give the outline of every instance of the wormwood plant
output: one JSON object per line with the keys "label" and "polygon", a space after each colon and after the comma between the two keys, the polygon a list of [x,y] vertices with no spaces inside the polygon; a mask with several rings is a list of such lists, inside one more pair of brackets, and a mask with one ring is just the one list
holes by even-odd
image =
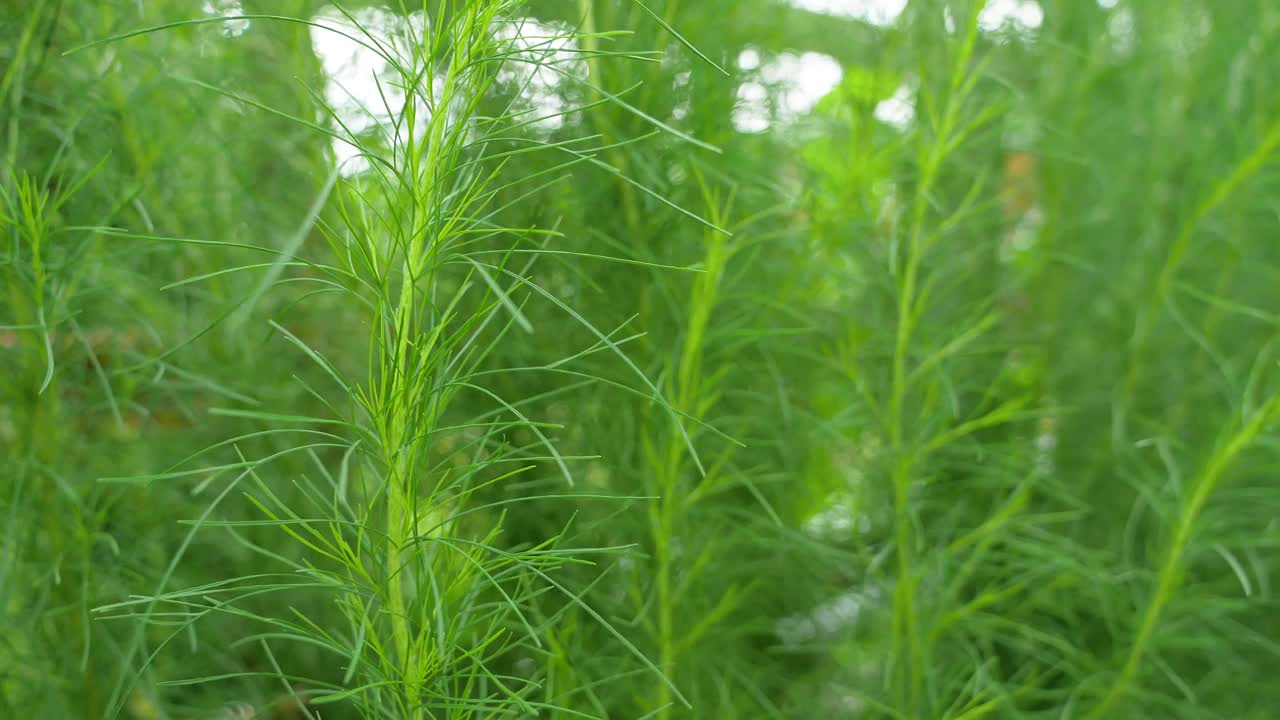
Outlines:
{"label": "wormwood plant", "polygon": [[[883,651],[847,684],[869,711],[892,717],[1205,717],[1252,712],[1232,697],[1224,666],[1246,674],[1272,649],[1260,632],[1274,606],[1254,581],[1271,573],[1258,548],[1272,543],[1250,504],[1265,496],[1257,483],[1274,447],[1274,331],[1246,320],[1274,298],[1272,250],[1253,221],[1275,179],[1266,171],[1275,151],[1274,94],[1232,86],[1223,59],[1240,11],[1130,4],[1111,14],[1095,7],[1056,8],[1052,41],[1075,44],[1086,27],[1103,27],[1076,61],[1024,72],[1019,64],[1036,50],[1005,37],[1003,48],[987,48],[974,24],[993,3],[972,3],[965,24],[954,10],[946,36],[923,15],[910,18],[918,49],[916,119],[904,132],[888,132],[868,116],[899,81],[896,62],[849,75],[827,109],[850,132],[816,141],[808,159],[820,182],[813,224],[820,242],[852,231],[873,237],[850,262],[857,307],[834,354],[858,397],[849,447],[862,464],[849,489],[855,540],[870,560],[860,598],[880,623],[863,624],[848,642]],[[1205,155],[1193,147],[1164,154],[1155,147],[1220,120],[1208,107],[1221,91],[1248,112],[1227,142]],[[1140,23],[1140,48],[1187,41],[1176,61],[1162,65],[1140,50],[1133,62],[1116,63],[1110,47],[1130,21]],[[1040,106],[1030,135],[1021,115],[1043,85],[1057,88],[1053,111]],[[1116,115],[1089,113],[1119,96],[1145,108],[1122,116],[1141,130],[1126,130]],[[1003,148],[983,127],[1009,107]],[[1261,60],[1242,50],[1230,62],[1235,77]],[[1216,30],[1191,42],[1177,33],[1194,21]],[[888,606],[877,607],[878,589],[892,587]],[[846,148],[865,163],[841,164]],[[1188,122],[1185,105],[1205,106]],[[1141,213],[1118,213],[1121,202]]]}
{"label": "wormwood plant", "polygon": [[[65,476],[61,448],[75,429],[74,419],[62,402],[60,382],[75,378],[78,367],[61,367],[83,347],[89,369],[107,389],[107,397],[113,400],[104,371],[74,313],[81,279],[77,270],[89,252],[90,240],[83,234],[67,232],[60,215],[92,172],[70,187],[50,190],[50,177],[34,177],[23,172],[0,182],[0,227],[6,246],[0,257],[0,277],[5,289],[4,303],[14,324],[0,326],[17,361],[5,361],[0,389],[7,412],[0,422],[9,465],[4,500],[3,556],[0,560],[0,618],[13,627],[28,623],[49,609],[49,638],[62,638],[67,650],[42,653],[31,637],[16,635],[7,641],[0,671],[28,683],[40,680],[39,673],[63,674],[92,692],[95,684],[89,665],[94,633],[88,613],[92,595],[88,588],[109,576],[109,570],[95,568],[104,538],[98,534],[92,507],[76,479]],[[28,573],[47,580],[50,590],[41,597],[29,598],[19,592]],[[41,569],[24,558],[47,557],[51,562]]]}
{"label": "wormwood plant", "polygon": [[[727,565],[724,560],[755,549],[727,515],[730,508],[769,506],[747,471],[737,465],[743,443],[724,434],[719,426],[746,427],[750,419],[727,417],[720,404],[735,375],[726,346],[731,345],[732,327],[752,337],[748,322],[722,307],[724,296],[737,288],[731,261],[752,243],[740,223],[730,222],[733,201],[695,171],[708,220],[736,234],[708,227],[694,235],[701,257],[693,265],[701,271],[692,277],[676,277],[668,270],[640,267],[637,272],[651,274],[654,290],[631,325],[653,329],[643,337],[627,336],[632,356],[649,356],[671,408],[694,425],[687,430],[663,421],[661,406],[645,413],[642,397],[620,398],[615,385],[600,386],[599,421],[608,425],[576,441],[601,443],[617,461],[592,463],[583,493],[640,491],[633,509],[590,508],[576,524],[576,532],[595,542],[617,547],[641,540],[614,564],[608,576],[579,580],[597,588],[593,607],[630,630],[629,637],[650,654],[663,675],[639,674],[636,659],[594,649],[609,646],[604,630],[595,628],[582,608],[573,609],[547,628],[549,656],[554,651],[555,670],[547,680],[565,689],[564,718],[583,712],[602,716],[695,717],[710,711],[724,717],[774,710],[755,688],[753,656],[742,621],[757,621],[745,604],[752,590],[769,583],[765,575],[744,570],[754,564]],[[584,667],[564,659],[589,654],[596,660]],[[738,519],[753,532],[762,531],[745,518]],[[669,333],[676,333],[677,342],[664,342]],[[719,666],[706,665],[718,656]],[[675,300],[672,307],[658,298]]]}
{"label": "wormwood plant", "polygon": [[[292,255],[181,279],[175,286],[206,282],[235,272],[297,270],[290,281],[314,286],[294,303],[332,294],[342,315],[357,318],[367,350],[362,358],[307,342],[282,319],[268,321],[273,332],[320,368],[323,385],[297,379],[330,412],[321,416],[231,407],[213,409],[219,415],[267,425],[209,446],[160,474],[120,481],[154,483],[201,476],[201,487],[218,487],[217,494],[195,521],[153,592],[99,608],[104,617],[128,617],[139,623],[133,642],[144,669],[173,641],[213,614],[227,614],[265,627],[235,644],[258,647],[268,668],[162,681],[163,686],[201,684],[260,676],[275,679],[299,707],[350,706],[364,718],[490,717],[535,712],[556,702],[541,686],[536,663],[543,635],[560,613],[533,621],[525,609],[533,599],[550,594],[596,621],[669,689],[670,683],[652,662],[556,576],[557,569],[609,548],[561,548],[556,537],[513,547],[503,541],[504,517],[537,505],[535,493],[478,501],[500,483],[550,467],[573,485],[572,461],[548,437],[558,426],[534,421],[522,411],[523,400],[508,401],[486,388],[479,367],[489,352],[515,334],[537,331],[522,309],[531,301],[547,302],[585,326],[595,341],[577,354],[610,353],[635,370],[643,392],[683,427],[681,405],[670,406],[613,340],[536,282],[531,273],[538,256],[553,253],[554,229],[502,225],[511,205],[537,196],[565,168],[582,163],[603,166],[589,137],[553,142],[541,141],[528,129],[548,117],[517,110],[495,90],[504,63],[541,63],[538,49],[586,38],[569,32],[540,38],[531,50],[496,29],[519,18],[522,2],[490,0],[400,9],[419,29],[391,40],[380,38],[343,10],[355,32],[333,29],[384,59],[394,78],[380,85],[385,120],[375,137],[349,131],[341,115],[327,107],[330,124],[296,121],[354,145],[371,170],[338,183],[333,217],[316,217],[316,231],[328,242],[328,260]],[[204,586],[172,590],[169,581],[197,534],[216,528],[279,570],[226,578]],[[319,592],[335,602],[343,622],[337,625],[295,607],[284,616],[254,610],[262,596],[298,596]],[[293,643],[316,647],[342,670],[327,677],[301,677],[277,660],[277,647]],[[530,152],[559,152],[566,158],[541,174],[513,178],[502,172],[505,161]],[[261,526],[276,528],[298,543],[294,553],[275,551],[249,537]],[[221,520],[223,502],[242,491],[263,519]],[[248,16],[184,22],[128,33],[114,41],[175,28],[234,19],[315,24],[273,16]],[[275,253],[274,249],[242,242],[151,237],[155,241]],[[136,690],[138,669],[125,667],[113,695],[113,715]],[[256,440],[289,437],[286,447],[258,458],[244,454]],[[298,456],[310,461],[310,470],[286,479],[293,487],[286,494],[281,462]],[[470,417],[454,408],[468,394],[488,401],[490,409]],[[252,98],[201,83],[207,90],[271,113]],[[153,637],[150,627],[177,624],[177,630]],[[145,236],[102,230],[114,236],[142,240]],[[527,433],[532,444],[512,441]]]}
{"label": "wormwood plant", "polygon": [[[653,263],[691,262],[703,272],[691,277],[658,268],[615,264],[575,283],[592,315],[625,324],[628,353],[659,379],[672,408],[694,424],[685,428],[663,422],[662,410],[609,386],[600,386],[585,431],[572,441],[603,453],[585,477],[593,488],[646,495],[641,512],[597,512],[582,518],[577,529],[607,546],[642,540],[637,550],[622,557],[593,592],[601,611],[617,620],[653,658],[674,687],[642,673],[632,659],[598,651],[603,635],[570,614],[552,630],[554,643],[597,658],[590,666],[560,665],[553,681],[575,690],[573,709],[613,717],[784,717],[780,698],[808,682],[808,668],[773,647],[775,607],[805,590],[782,579],[806,581],[810,549],[788,534],[774,507],[791,497],[786,465],[772,452],[783,440],[789,410],[782,381],[770,355],[790,339],[771,336],[788,296],[775,293],[766,266],[787,277],[782,224],[768,179],[764,189],[724,171],[731,158],[744,158],[750,145],[735,148],[727,110],[735,90],[715,71],[699,72],[699,57],[672,38],[659,37],[645,43],[667,48],[662,64],[605,65],[610,86],[642,88],[626,99],[642,112],[723,147],[722,155],[669,136],[651,145],[611,146],[604,158],[615,167],[631,169],[726,231],[653,217],[659,202],[623,178],[583,186],[561,203],[570,224],[591,228],[579,246],[607,245]],[[643,130],[642,117],[617,104],[595,106],[582,120],[609,138]],[[641,12],[623,3],[582,2],[587,17],[633,25]],[[725,43],[737,26],[703,24],[692,45]],[[673,2],[662,7],[667,21],[701,9]],[[634,295],[638,300],[634,317],[615,298]]]}
{"label": "wormwood plant", "polygon": [[[884,658],[869,657],[842,686],[875,716],[973,718],[1009,713],[1041,679],[1036,664],[1027,660],[1046,651],[1019,637],[1018,624],[1035,612],[1026,592],[1052,572],[1027,553],[1025,536],[1044,522],[1029,506],[1034,490],[1050,483],[1032,445],[1037,399],[1033,374],[1013,355],[1016,324],[998,301],[1008,291],[998,250],[999,226],[990,219],[997,208],[988,173],[961,170],[993,152],[992,133],[1006,107],[984,82],[990,57],[982,57],[979,17],[984,4],[972,3],[945,35],[925,23],[911,30],[931,38],[934,50],[909,63],[910,73],[901,73],[892,61],[848,75],[824,111],[847,132],[814,143],[808,156],[821,184],[813,207],[820,252],[846,253],[830,241],[852,231],[866,237],[851,254],[852,304],[837,330],[831,358],[854,402],[824,409],[847,434],[842,451],[826,460],[851,481],[827,500],[851,515],[841,525],[854,529],[864,567],[847,570],[857,607],[874,618],[853,643],[870,643]],[[905,80],[916,86],[918,120],[901,134],[874,119],[870,111]]]}
{"label": "wormwood plant", "polygon": [[[731,663],[716,669],[694,667],[705,660],[700,648],[732,647],[736,633],[731,618],[740,611],[751,584],[747,578],[718,573],[715,568],[724,557],[743,550],[712,505],[733,489],[754,488],[753,481],[735,466],[735,451],[742,448],[742,441],[705,431],[692,435],[694,442],[705,450],[706,461],[693,452],[679,428],[661,426],[650,419],[642,428],[637,474],[649,498],[646,509],[647,546],[652,554],[627,572],[626,594],[630,605],[618,614],[639,618],[661,668],[698,708],[714,706],[727,715],[745,703],[731,701],[722,691],[741,682],[742,673],[751,671]],[[730,262],[749,240],[741,234],[732,237],[719,229],[704,229],[698,275],[685,295],[682,288],[663,288],[678,298],[675,304],[686,312],[675,321],[680,340],[663,360],[662,374],[672,407],[684,417],[702,421],[716,419],[731,369],[723,355],[722,296],[730,290]],[[732,227],[733,199],[712,188],[705,176],[694,170],[708,219],[720,226]],[[684,714],[671,687],[655,682],[647,706],[660,719]],[[640,322],[657,325],[661,311],[651,307]]]}
{"label": "wormwood plant", "polygon": [[[100,715],[105,693],[101,669],[110,657],[114,665],[113,636],[91,620],[91,609],[146,552],[124,557],[110,527],[120,519],[121,494],[95,484],[90,475],[102,469],[102,447],[130,435],[137,376],[113,368],[112,356],[124,349],[125,339],[110,329],[114,314],[100,304],[103,286],[131,278],[128,266],[109,262],[92,230],[75,226],[80,219],[110,223],[129,201],[127,186],[108,161],[107,151],[84,141],[84,108],[67,109],[65,87],[84,80],[78,69],[59,68],[50,42],[58,26],[58,8],[52,3],[36,3],[12,19],[15,32],[0,74],[0,238],[0,450],[5,458],[0,495],[0,620],[8,629],[0,643],[0,713],[18,715],[40,712],[59,716]],[[140,537],[149,534],[145,520],[132,526]]]}
{"label": "wormwood plant", "polygon": [[[655,621],[651,624],[661,668],[679,678],[678,666],[686,661],[682,656],[739,603],[740,588],[730,585],[701,618],[679,610],[681,599],[688,597],[701,569],[714,560],[717,550],[711,543],[693,553],[687,515],[701,495],[714,493],[729,474],[723,472],[729,457],[727,451],[718,457],[710,474],[688,450],[683,438],[677,432],[656,438],[645,436],[643,445],[652,500],[648,512],[650,538],[654,551],[652,580]],[[704,347],[729,257],[733,251],[723,232],[707,229],[703,274],[696,280],[688,301],[689,315],[684,327],[685,336],[678,359],[667,369],[673,405],[681,414],[696,418],[705,417],[714,406],[718,394],[717,373],[706,373],[703,368]],[[670,717],[672,698],[669,687],[659,685],[655,702],[660,718]],[[630,590],[641,611],[650,602],[646,586],[637,575]],[[714,221],[729,213],[717,197],[706,197]],[[691,554],[683,573],[676,573],[674,554],[678,549]],[[688,479],[694,471],[702,475],[696,494],[689,486]]]}

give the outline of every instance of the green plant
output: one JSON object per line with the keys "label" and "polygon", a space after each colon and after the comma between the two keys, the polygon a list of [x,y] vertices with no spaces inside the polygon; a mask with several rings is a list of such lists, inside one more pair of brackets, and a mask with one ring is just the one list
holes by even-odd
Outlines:
{"label": "green plant", "polygon": [[[523,131],[541,118],[494,103],[495,83],[505,62],[540,62],[535,53],[494,29],[514,14],[521,3],[499,0],[422,10],[421,34],[380,39],[349,12],[343,15],[359,35],[340,34],[375,52],[393,70],[394,80],[380,88],[387,120],[382,137],[357,135],[332,108],[329,116],[372,169],[338,185],[338,224],[316,219],[333,259],[313,261],[296,256],[206,273],[174,283],[173,287],[264,267],[299,267],[306,273],[296,280],[318,286],[298,299],[337,292],[367,334],[365,367],[343,368],[354,357],[330,357],[275,320],[270,327],[317,365],[336,394],[305,386],[332,413],[327,417],[231,408],[214,413],[275,425],[224,440],[180,462],[169,472],[129,479],[147,483],[203,475],[202,487],[223,486],[190,530],[153,594],[99,608],[147,624],[180,624],[144,654],[147,666],[163,647],[210,613],[225,613],[268,626],[240,642],[259,644],[271,670],[180,680],[184,684],[255,675],[276,676],[299,704],[353,703],[365,717],[492,716],[511,706],[529,712],[548,704],[532,678],[511,675],[512,658],[541,644],[540,634],[521,610],[531,599],[552,591],[589,614],[654,672],[656,667],[554,575],[555,569],[606,549],[556,550],[556,536],[531,545],[503,547],[499,542],[508,505],[537,504],[538,494],[483,503],[474,498],[486,489],[550,462],[573,484],[569,463],[544,434],[549,428],[480,384],[484,356],[511,333],[535,331],[521,307],[532,299],[546,301],[583,324],[597,339],[588,352],[610,352],[639,372],[618,346],[527,274],[557,231],[504,226],[505,197],[539,192],[542,174],[510,179],[501,173],[505,159],[536,151],[559,151],[569,156],[563,167],[596,162],[584,141],[545,142]],[[218,526],[253,552],[285,564],[281,572],[259,573],[174,592],[165,586],[198,531]],[[290,618],[261,615],[241,604],[262,594],[331,592],[346,624],[342,631],[295,610]],[[300,642],[321,648],[346,667],[341,679],[311,678],[308,698],[292,688],[296,678],[277,663],[271,643]],[[294,499],[286,499],[269,479],[280,460],[296,454],[313,459],[318,477],[298,479]],[[309,552],[294,561],[243,538],[243,528],[274,525]],[[243,480],[254,484],[246,495],[265,520],[217,520],[211,516]],[[239,446],[264,435],[288,435],[296,443],[258,459],[248,461]],[[459,393],[477,394],[494,405],[472,418],[452,409]],[[192,460],[230,449],[237,455],[233,462],[187,470]],[[114,708],[121,708],[137,680],[130,672],[116,685]],[[271,253],[272,249],[242,243],[154,238]],[[182,22],[126,34],[125,38],[220,20]],[[202,84],[205,89],[265,109],[253,99]],[[508,437],[524,430],[535,438],[533,444],[513,444]],[[550,45],[578,39],[567,34],[537,39]],[[291,22],[271,15],[243,18]],[[321,133],[335,132],[300,119]],[[678,424],[683,412],[668,408]]]}
{"label": "green plant", "polygon": [[0,708],[0,716],[95,718],[952,718],[1269,717],[1279,629],[1275,609],[1276,247],[1278,12],[1264,3],[1138,0],[912,0],[908,3],[439,0],[231,0],[98,3],[0,1],[0,452]]}

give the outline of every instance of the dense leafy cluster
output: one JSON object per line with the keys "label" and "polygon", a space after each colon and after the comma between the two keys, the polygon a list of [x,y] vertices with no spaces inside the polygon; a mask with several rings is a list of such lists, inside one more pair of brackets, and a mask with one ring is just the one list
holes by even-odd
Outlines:
{"label": "dense leafy cluster", "polygon": [[698,0],[538,0],[0,2],[0,716],[66,718],[717,718],[1269,718],[1280,701],[1280,619],[1270,577],[1279,567],[1280,161],[1280,7],[1208,0],[921,0],[875,3]]}

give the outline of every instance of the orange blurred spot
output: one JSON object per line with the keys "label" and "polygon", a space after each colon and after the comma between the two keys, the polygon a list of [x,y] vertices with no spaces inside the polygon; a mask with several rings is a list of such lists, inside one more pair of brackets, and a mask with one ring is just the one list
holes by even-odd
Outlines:
{"label": "orange blurred spot", "polygon": [[1037,204],[1036,177],[1038,166],[1037,157],[1030,151],[1015,151],[1006,156],[1000,190],[1000,197],[1004,217],[1008,221],[1016,221]]}

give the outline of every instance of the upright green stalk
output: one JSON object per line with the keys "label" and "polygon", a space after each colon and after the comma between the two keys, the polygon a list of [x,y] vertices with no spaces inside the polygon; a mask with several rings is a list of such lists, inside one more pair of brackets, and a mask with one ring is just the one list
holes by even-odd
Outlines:
{"label": "upright green stalk", "polygon": [[[978,34],[977,17],[985,3],[975,2],[970,9],[965,35],[952,65],[941,117],[930,135],[920,131],[918,175],[915,182],[907,242],[897,274],[896,316],[887,419],[894,507],[895,549],[897,572],[893,597],[893,634],[896,701],[908,717],[919,717],[925,699],[925,637],[916,608],[917,579],[913,554],[915,539],[912,517],[911,490],[916,468],[926,464],[928,448],[919,448],[908,433],[920,421],[907,413],[912,393],[910,360],[916,323],[925,310],[918,288],[922,266],[931,245],[927,225],[930,199],[943,163],[974,126],[960,129],[960,112],[977,76],[969,68]],[[894,256],[895,270],[900,257]]]}
{"label": "upright green stalk", "polygon": [[[162,605],[183,631],[214,611],[290,631],[256,637],[282,682],[290,680],[290,670],[275,662],[271,644],[303,640],[339,657],[345,671],[341,683],[316,679],[323,702],[351,701],[368,718],[470,717],[476,711],[530,713],[547,706],[537,674],[513,677],[510,667],[521,655],[541,657],[541,635],[526,613],[533,600],[548,594],[584,611],[669,686],[656,665],[551,572],[576,560],[555,550],[558,535],[529,544],[498,545],[508,505],[538,500],[540,495],[494,496],[499,481],[549,465],[573,481],[567,462],[541,428],[559,427],[530,420],[521,409],[528,400],[507,401],[480,381],[488,375],[548,368],[482,369],[485,357],[517,328],[534,331],[521,307],[539,297],[586,329],[641,377],[653,399],[675,418],[679,415],[619,347],[560,299],[510,262],[513,257],[575,253],[544,248],[559,232],[503,224],[514,203],[532,193],[525,185],[549,172],[503,173],[513,159],[542,150],[568,154],[569,163],[551,166],[551,173],[579,164],[600,164],[584,139],[552,143],[528,131],[527,117],[502,105],[500,74],[507,63],[542,61],[501,30],[525,7],[519,0],[483,0],[424,5],[422,37],[385,39],[341,9],[345,37],[378,54],[405,95],[403,108],[386,103],[381,137],[343,136],[368,159],[371,169],[337,183],[333,213],[313,212],[330,254],[313,259],[286,258],[284,264],[305,271],[295,280],[341,291],[339,307],[362,323],[369,339],[363,367],[336,347],[318,345],[273,319],[270,326],[317,366],[323,382],[338,386],[333,400],[304,380],[304,387],[336,418],[225,408],[226,415],[274,425],[215,444],[184,462],[233,446],[238,461],[222,467],[238,471],[192,528],[155,594],[99,608],[150,621]],[[191,602],[185,592],[164,589],[197,530],[214,522],[234,533],[253,522],[211,520],[219,502],[246,477],[255,485],[248,502],[306,551],[298,561],[234,535],[237,542],[288,567],[297,582],[260,581],[256,575],[228,579],[222,586],[239,597]],[[318,588],[332,592],[348,625],[343,633],[297,609],[287,620],[236,609],[236,601],[262,594]],[[677,478],[693,455],[686,431],[678,426],[658,483],[670,490],[659,534],[671,540],[678,507]],[[661,654],[674,663],[678,653],[670,552],[663,548]],[[317,479],[301,477],[290,494],[263,469],[296,455],[309,457],[319,468]],[[238,445],[263,436],[311,439],[248,461]],[[181,281],[190,284],[279,262],[224,270]],[[484,401],[479,412],[455,401],[463,393]],[[221,90],[229,98],[262,108],[262,103]],[[325,106],[338,128],[347,128],[335,108]],[[679,692],[667,686],[662,697],[685,702]],[[120,36],[129,37],[174,27],[168,24]],[[248,16],[258,21],[296,22],[276,16]],[[572,40],[565,37],[537,38],[538,44]],[[527,433],[537,440],[530,446],[516,440]],[[366,379],[350,381],[352,365]],[[178,470],[157,477],[187,476]]]}
{"label": "upright green stalk", "polygon": [[1210,499],[1238,458],[1280,414],[1280,392],[1252,414],[1244,424],[1220,442],[1190,486],[1190,492],[1174,524],[1172,533],[1164,549],[1163,558],[1157,571],[1154,589],[1141,615],[1137,630],[1128,644],[1128,651],[1118,673],[1102,698],[1086,716],[1086,720],[1097,720],[1106,716],[1128,693],[1137,677],[1165,608],[1175,595],[1182,583],[1186,556],[1199,519]]}
{"label": "upright green stalk", "polygon": [[[674,560],[672,543],[682,538],[682,516],[692,503],[687,476],[692,469],[686,439],[677,427],[667,433],[661,456],[651,457],[655,499],[649,506],[650,536],[654,548],[659,666],[668,677],[680,683],[679,623],[676,616],[680,598],[673,587]],[[708,390],[703,361],[709,323],[717,303],[725,268],[731,254],[726,233],[707,228],[704,232],[705,253],[689,299],[688,317],[684,319],[683,340],[674,370],[672,406],[683,417],[699,420],[711,409],[715,393]],[[674,702],[672,689],[666,682],[656,684],[657,717],[663,720],[672,716]],[[700,176],[713,224],[722,225],[726,219],[727,209],[710,192]],[[697,567],[687,568],[688,575],[695,574]]]}
{"label": "upright green stalk", "polygon": [[1127,356],[1126,372],[1121,386],[1114,432],[1118,441],[1127,436],[1127,418],[1144,371],[1153,331],[1160,312],[1173,290],[1178,274],[1186,260],[1197,232],[1206,219],[1261,170],[1280,148],[1280,120],[1269,126],[1261,141],[1253,151],[1236,163],[1231,173],[1217,182],[1211,191],[1199,200],[1188,217],[1184,219],[1162,262],[1153,287],[1136,313],[1133,331]]}

